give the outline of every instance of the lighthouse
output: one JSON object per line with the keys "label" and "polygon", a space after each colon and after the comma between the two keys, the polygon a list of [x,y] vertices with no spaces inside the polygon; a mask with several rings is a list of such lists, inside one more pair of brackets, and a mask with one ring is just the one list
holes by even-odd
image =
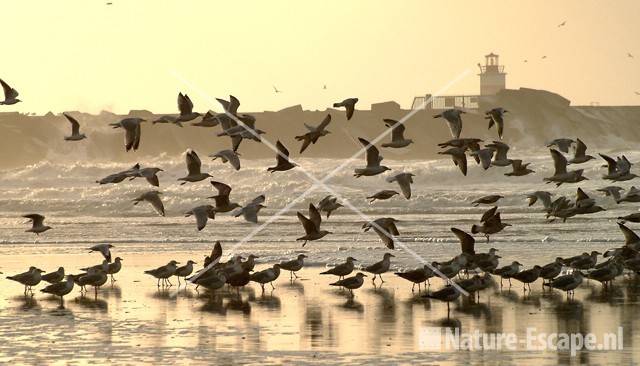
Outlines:
{"label": "lighthouse", "polygon": [[501,90],[505,89],[506,85],[506,73],[503,72],[504,66],[499,64],[499,56],[493,53],[491,53],[485,56],[485,65],[483,66],[478,63],[480,70],[480,93],[481,96],[491,95],[495,95]]}

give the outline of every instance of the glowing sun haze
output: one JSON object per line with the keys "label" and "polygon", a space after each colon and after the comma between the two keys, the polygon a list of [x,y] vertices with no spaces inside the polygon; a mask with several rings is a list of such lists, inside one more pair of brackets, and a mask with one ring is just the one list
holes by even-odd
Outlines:
{"label": "glowing sun haze", "polygon": [[[640,87],[639,1],[422,1],[200,1],[112,0],[112,6],[103,1],[8,1],[2,5],[2,27],[13,35],[2,39],[3,58],[0,68],[0,76],[20,91],[24,103],[1,109],[34,112],[77,110],[95,113],[103,109],[121,113],[133,109],[147,109],[158,113],[175,111],[178,90],[190,94],[198,111],[219,107],[206,96],[224,96],[232,93],[241,99],[243,111],[277,110],[297,103],[308,109],[323,109],[335,100],[353,96],[359,97],[363,107],[376,102],[395,100],[407,108],[415,95],[434,92],[465,71],[471,72],[445,92],[478,94],[477,65],[489,51],[498,54],[507,74],[507,88],[529,87],[551,90],[571,99],[573,104],[638,104]],[[274,94],[273,85],[284,92]],[[180,77],[192,84],[189,88]]]}

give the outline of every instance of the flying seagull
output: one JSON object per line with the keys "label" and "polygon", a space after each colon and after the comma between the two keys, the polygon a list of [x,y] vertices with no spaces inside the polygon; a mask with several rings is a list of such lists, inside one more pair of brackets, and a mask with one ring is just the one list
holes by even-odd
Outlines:
{"label": "flying seagull", "polygon": [[22,101],[21,100],[17,98],[19,94],[17,90],[9,86],[6,82],[1,79],[0,80],[0,85],[2,86],[4,94],[4,100],[0,101],[0,105],[12,105]]}
{"label": "flying seagull", "polygon": [[45,216],[38,214],[29,214],[21,216],[30,220],[33,226],[29,229],[25,231],[27,232],[31,232],[36,234],[37,235],[46,231],[53,228],[51,228],[51,227],[43,224],[45,217]]}
{"label": "flying seagull", "polygon": [[373,145],[372,145],[365,139],[360,137],[358,139],[363,146],[365,147],[366,151],[366,156],[367,166],[363,168],[356,168],[354,176],[357,178],[361,176],[372,176],[380,174],[386,171],[391,169],[387,167],[380,164],[383,159],[383,157],[379,155],[379,150]]}
{"label": "flying seagull", "polygon": [[296,136],[295,139],[298,141],[303,141],[300,151],[300,153],[304,152],[309,145],[317,142],[320,137],[325,136],[330,133],[326,128],[331,121],[331,116],[332,115],[328,114],[319,125],[315,127],[304,124],[308,131],[308,132],[303,135]]}
{"label": "flying seagull", "polygon": [[263,204],[265,201],[265,195],[260,195],[247,204],[243,207],[233,212],[233,216],[238,217],[242,215],[245,220],[252,223],[257,224],[258,222],[258,212],[263,208],[267,208]]}
{"label": "flying seagull", "polygon": [[275,84],[273,87],[275,93],[282,93],[282,91],[276,88]]}
{"label": "flying seagull", "polygon": [[109,244],[98,244],[88,248],[89,252],[100,252],[102,255],[107,261],[109,264],[111,261],[111,254],[110,249],[114,247],[113,245]]}
{"label": "flying seagull", "polygon": [[395,249],[395,237],[400,234],[396,226],[397,219],[389,217],[385,217],[383,218],[379,218],[367,223],[363,224],[362,228],[366,232],[373,229],[380,238],[385,245],[390,249]]}
{"label": "flying seagull", "polygon": [[324,230],[320,230],[321,221],[321,217],[320,213],[314,205],[310,203],[309,208],[309,218],[305,217],[301,212],[297,212],[297,216],[303,227],[305,231],[305,235],[295,240],[300,241],[305,241],[302,245],[304,247],[308,241],[318,240],[331,233],[331,232]]}
{"label": "flying seagull", "polygon": [[125,148],[127,152],[133,149],[135,152],[138,148],[140,143],[141,133],[141,123],[145,121],[144,119],[135,117],[131,117],[129,118],[125,118],[118,122],[109,124],[114,128],[123,128],[125,131]]}
{"label": "flying seagull", "polygon": [[411,173],[401,173],[394,176],[389,177],[385,180],[390,183],[397,182],[402,192],[406,199],[411,199],[411,185],[413,182],[413,178],[415,175]]}
{"label": "flying seagull", "polygon": [[446,120],[449,127],[452,135],[455,139],[459,139],[462,129],[462,121],[461,114],[465,114],[467,112],[457,109],[448,109],[439,114],[433,116],[433,118],[443,118]]}
{"label": "flying seagull", "polygon": [[185,213],[185,217],[195,216],[197,225],[198,232],[204,229],[207,223],[208,219],[215,219],[215,208],[211,205],[202,205],[196,207],[189,211]]}
{"label": "flying seagull", "polygon": [[207,198],[215,199],[215,212],[229,212],[241,206],[237,203],[233,202],[232,204],[229,199],[232,188],[228,185],[220,182],[214,181],[210,181],[211,185],[218,191],[218,195],[209,197]]}
{"label": "flying seagull", "polygon": [[176,120],[176,123],[187,122],[192,120],[202,115],[201,114],[193,111],[193,104],[191,100],[187,94],[179,93],[177,101],[178,107],[180,114]]}
{"label": "flying seagull", "polygon": [[485,112],[485,119],[489,120],[488,130],[495,124],[497,128],[499,138],[501,139],[503,138],[504,120],[504,113],[508,112],[507,110],[500,107],[497,107]]}
{"label": "flying seagull", "polygon": [[64,139],[68,141],[78,141],[86,138],[86,134],[80,133],[80,125],[78,121],[76,119],[65,113],[63,113],[63,114],[70,123],[72,128],[72,132],[70,136],[65,136]]}
{"label": "flying seagull", "polygon": [[332,104],[334,108],[343,107],[345,107],[347,120],[351,119],[354,113],[355,109],[355,105],[358,101],[358,98],[348,98],[340,102]]}
{"label": "flying seagull", "polygon": [[188,173],[187,176],[176,179],[179,181],[184,181],[180,184],[183,185],[189,182],[198,182],[213,176],[208,173],[201,173],[201,161],[196,152],[192,149],[188,149],[185,156]]}
{"label": "flying seagull", "polygon": [[288,159],[290,154],[287,148],[278,140],[276,144],[276,147],[278,151],[276,155],[276,163],[277,163],[275,167],[270,167],[266,170],[272,173],[278,171],[286,171],[291,169],[297,166]]}
{"label": "flying seagull", "polygon": [[155,190],[151,190],[144,193],[139,196],[133,200],[134,206],[143,201],[150,203],[156,212],[161,216],[165,216],[165,211],[164,206],[161,200],[160,195],[163,193]]}
{"label": "flying seagull", "polygon": [[211,157],[215,160],[219,157],[223,163],[229,162],[232,167],[237,171],[241,169],[239,156],[240,154],[230,149],[226,149],[210,155],[208,156]]}
{"label": "flying seagull", "polygon": [[381,147],[398,148],[403,148],[414,142],[410,139],[405,139],[404,134],[405,128],[404,124],[392,119],[384,119],[385,124],[387,127],[392,129],[392,137],[391,142],[382,144]]}

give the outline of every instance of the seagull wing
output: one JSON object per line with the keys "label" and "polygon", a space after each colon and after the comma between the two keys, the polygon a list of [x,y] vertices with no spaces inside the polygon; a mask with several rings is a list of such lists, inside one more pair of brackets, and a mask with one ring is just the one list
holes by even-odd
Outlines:
{"label": "seagull wing", "polygon": [[134,151],[138,149],[140,143],[141,135],[141,124],[139,123],[137,123],[133,131],[134,140],[133,141],[133,146],[132,146]]}
{"label": "seagull wing", "polygon": [[475,240],[472,236],[461,230],[456,228],[451,228],[451,230],[458,238],[460,242],[462,252],[469,254],[475,254],[474,246],[475,244]]}
{"label": "seagull wing", "polygon": [[232,188],[228,185],[220,182],[214,181],[210,181],[211,185],[217,189],[219,197],[220,196],[224,196],[228,197],[230,195]]}
{"label": "seagull wing", "polygon": [[190,175],[196,175],[201,173],[201,161],[197,154],[194,150],[188,150],[186,154],[186,163],[189,176]]}
{"label": "seagull wing", "polygon": [[633,231],[623,224],[619,223],[618,222],[619,227],[621,230],[625,238],[625,245],[627,245],[640,242],[640,237]]}
{"label": "seagull wing", "polygon": [[16,98],[19,94],[16,90],[11,87],[5,82],[1,79],[0,78],[0,83],[2,86],[5,98],[5,100],[8,100]]}
{"label": "seagull wing", "polygon": [[23,215],[24,218],[27,218],[31,220],[33,224],[34,227],[42,225],[45,218],[43,215],[37,214],[29,214],[27,215]]}
{"label": "seagull wing", "polygon": [[77,135],[79,134],[80,126],[79,122],[76,119],[65,113],[62,114],[67,118],[67,119],[70,123],[72,128],[72,135]]}
{"label": "seagull wing", "polygon": [[206,225],[208,220],[208,215],[206,211],[204,210],[195,209],[194,208],[193,213],[196,218],[198,232],[205,228]]}
{"label": "seagull wing", "polygon": [[298,212],[297,211],[297,216],[299,220],[302,224],[306,234],[314,233],[317,230],[315,224],[310,220],[305,217],[302,213]]}
{"label": "seagull wing", "polygon": [[554,149],[550,149],[550,152],[554,162],[555,172],[554,176],[555,175],[566,174],[567,172],[566,168],[567,166],[567,159],[558,151]]}
{"label": "seagull wing", "polygon": [[355,109],[355,101],[349,100],[349,102],[345,104],[347,120],[350,120],[352,117],[354,113]]}
{"label": "seagull wing", "polygon": [[482,218],[481,216],[480,222],[485,222],[489,220],[493,217],[495,216],[498,207],[496,206],[495,206],[483,213]]}
{"label": "seagull wing", "polygon": [[612,158],[608,156],[603,154],[598,154],[607,162],[608,168],[608,174],[612,174],[616,172],[617,170],[617,162]]}
{"label": "seagull wing", "polygon": [[320,228],[321,222],[321,217],[320,213],[316,207],[311,203],[310,202],[309,209],[309,217],[310,221],[314,224],[317,232]]}
{"label": "seagull wing", "polygon": [[178,107],[179,110],[181,115],[187,115],[192,113],[193,108],[193,104],[189,97],[185,94],[179,93],[177,101]]}
{"label": "seagull wing", "polygon": [[583,157],[586,155],[586,151],[587,147],[584,143],[583,141],[582,141],[578,138],[576,143],[575,154],[574,156],[577,158],[578,157]]}
{"label": "seagull wing", "polygon": [[370,167],[379,166],[379,164],[381,160],[379,155],[379,151],[374,145],[370,145],[368,141],[363,138],[358,138],[358,139],[362,145],[366,148],[366,154],[367,166]]}
{"label": "seagull wing", "polygon": [[288,158],[290,154],[287,148],[278,140],[276,144],[277,149],[279,153],[279,154],[276,155],[277,165],[288,162],[289,160]]}
{"label": "seagull wing", "polygon": [[331,116],[332,115],[328,114],[327,115],[323,120],[318,126],[316,129],[316,131],[321,131],[325,129],[329,124],[331,121]]}
{"label": "seagull wing", "polygon": [[240,106],[240,102],[235,96],[231,95],[229,97],[228,112],[234,115],[236,115],[239,107]]}
{"label": "seagull wing", "polygon": [[156,193],[157,194],[149,195],[146,198],[146,199],[160,216],[165,216],[165,211],[164,206],[159,195]]}

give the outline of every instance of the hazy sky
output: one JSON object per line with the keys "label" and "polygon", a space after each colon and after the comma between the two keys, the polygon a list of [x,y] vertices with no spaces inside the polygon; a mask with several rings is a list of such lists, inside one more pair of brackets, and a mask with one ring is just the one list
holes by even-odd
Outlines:
{"label": "hazy sky", "polygon": [[[531,87],[554,91],[572,100],[572,104],[640,104],[640,84],[640,1],[432,1],[206,1],[112,0],[113,6],[103,1],[18,1],[2,3],[2,55],[0,77],[18,89],[24,102],[16,106],[0,106],[0,111],[17,110],[35,112],[74,110],[97,112],[103,109],[119,112],[143,108],[158,112],[174,112],[178,90],[189,93],[198,111],[219,107],[206,96],[238,95],[244,111],[275,110],[299,103],[309,109],[324,109],[330,102],[353,96],[359,97],[363,106],[394,99],[407,108],[415,95],[437,91],[464,72],[470,72],[446,92],[478,94],[477,65],[489,51],[497,52],[506,69],[508,88]],[[284,92],[275,95],[272,84]],[[566,19],[566,27],[557,26]]]}

